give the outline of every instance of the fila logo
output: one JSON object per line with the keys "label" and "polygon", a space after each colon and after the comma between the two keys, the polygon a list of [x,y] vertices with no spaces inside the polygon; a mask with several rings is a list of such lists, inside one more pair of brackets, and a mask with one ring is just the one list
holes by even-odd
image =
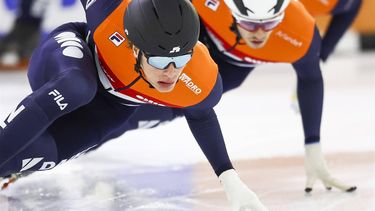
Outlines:
{"label": "fila logo", "polygon": [[96,0],[87,0],[85,10],[86,8],[86,10],[96,2]]}
{"label": "fila logo", "polygon": [[218,8],[220,4],[221,3],[217,0],[206,0],[205,5],[207,7],[214,11],[216,11]]}
{"label": "fila logo", "polygon": [[176,53],[180,51],[180,46],[176,46],[178,47],[174,47],[169,53]]}
{"label": "fila logo", "polygon": [[189,76],[184,73],[179,77],[179,81],[180,80],[185,83],[187,87],[197,95],[199,95],[202,91],[198,86],[193,83],[191,78]]}
{"label": "fila logo", "polygon": [[65,56],[79,59],[83,58],[83,50],[82,52],[83,47],[81,44],[81,40],[77,38],[76,34],[72,32],[63,32],[58,35],[54,37],[57,42],[57,43],[61,44],[61,48],[64,48],[63,53]]}
{"label": "fila logo", "polygon": [[125,39],[120,33],[116,32],[112,34],[109,38],[110,41],[111,39],[112,43],[114,43],[116,47],[120,46],[125,40]]}
{"label": "fila logo", "polygon": [[26,106],[22,105],[20,106],[15,110],[10,113],[6,120],[3,121],[5,122],[0,122],[0,127],[3,129],[5,129],[7,125],[8,124],[18,115],[26,108],[24,107]]}
{"label": "fila logo", "polygon": [[60,92],[55,89],[56,90],[54,90],[48,93],[50,94],[47,95],[51,95],[54,96],[54,100],[58,106],[59,106],[60,110],[64,110],[68,105],[68,103],[65,103],[61,102],[65,99],[64,98],[60,93]]}
{"label": "fila logo", "polygon": [[56,165],[57,164],[53,161],[44,161],[42,164],[41,161],[45,158],[43,157],[32,158],[24,159],[22,161],[22,167],[20,171],[21,172],[28,170],[34,167],[38,164],[41,164],[41,167],[40,167],[36,170],[41,171],[49,170],[70,160],[77,158],[82,155],[89,151],[91,149],[95,147],[96,145],[93,146],[79,153],[68,159],[65,159],[61,161]]}
{"label": "fila logo", "polygon": [[147,103],[159,106],[164,106],[166,105],[160,104],[158,103],[143,97],[144,96],[136,95],[136,99],[137,98],[146,103]]}

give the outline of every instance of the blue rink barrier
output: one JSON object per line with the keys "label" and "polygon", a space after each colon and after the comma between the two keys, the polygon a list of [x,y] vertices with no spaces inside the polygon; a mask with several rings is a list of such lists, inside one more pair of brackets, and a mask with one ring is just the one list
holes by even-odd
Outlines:
{"label": "blue rink barrier", "polygon": [[15,10],[17,6],[18,2],[18,0],[4,0],[4,4],[7,10]]}
{"label": "blue rink barrier", "polygon": [[[5,7],[9,10],[16,10],[18,3],[21,0],[3,0],[4,2]],[[64,7],[68,7],[72,5],[74,5],[74,3],[78,0],[61,0],[61,5]]]}

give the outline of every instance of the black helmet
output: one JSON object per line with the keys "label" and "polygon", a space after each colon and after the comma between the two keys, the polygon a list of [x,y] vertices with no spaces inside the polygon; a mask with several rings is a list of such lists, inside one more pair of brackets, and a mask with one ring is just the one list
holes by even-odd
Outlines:
{"label": "black helmet", "polygon": [[128,39],[137,47],[141,50],[152,55],[165,56],[176,56],[185,54],[193,49],[197,42],[199,34],[199,18],[193,6],[189,0],[132,0],[129,4],[125,12],[124,19],[124,26]]}

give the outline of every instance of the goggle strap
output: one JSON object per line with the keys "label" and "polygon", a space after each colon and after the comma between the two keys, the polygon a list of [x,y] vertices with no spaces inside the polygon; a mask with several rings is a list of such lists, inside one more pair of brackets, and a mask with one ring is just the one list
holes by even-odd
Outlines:
{"label": "goggle strap", "polygon": [[140,49],[136,60],[136,64],[134,66],[135,71],[139,74],[139,78],[138,76],[137,79],[132,82],[131,84],[132,86],[134,81],[134,83],[136,82],[141,78],[146,82],[147,82],[150,88],[154,88],[151,83],[147,81],[143,75],[143,73],[142,73],[140,64],[143,52]]}

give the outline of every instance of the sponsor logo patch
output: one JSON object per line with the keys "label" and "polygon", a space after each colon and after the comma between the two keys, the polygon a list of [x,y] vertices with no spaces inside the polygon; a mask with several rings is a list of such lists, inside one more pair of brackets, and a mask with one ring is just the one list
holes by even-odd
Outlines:
{"label": "sponsor logo patch", "polygon": [[116,32],[112,34],[109,38],[109,39],[114,45],[118,47],[119,46],[125,41],[125,39],[120,33]]}
{"label": "sponsor logo patch", "polygon": [[220,1],[218,0],[206,0],[205,5],[207,7],[214,11],[216,11],[218,8],[220,4]]}
{"label": "sponsor logo patch", "polygon": [[193,93],[194,91],[194,94],[198,95],[203,91],[192,81],[191,77],[190,77],[184,73],[183,72],[179,78],[179,80],[183,82]]}

